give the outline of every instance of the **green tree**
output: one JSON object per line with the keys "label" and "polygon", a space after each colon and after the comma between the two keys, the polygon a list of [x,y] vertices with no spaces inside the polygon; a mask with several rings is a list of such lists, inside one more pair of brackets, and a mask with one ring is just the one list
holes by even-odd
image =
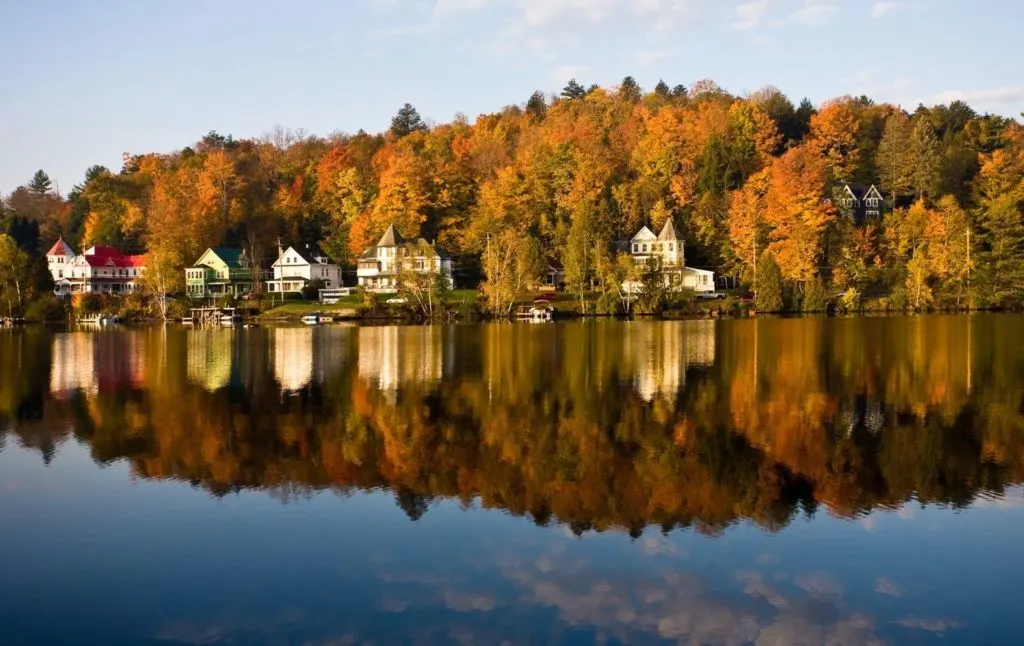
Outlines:
{"label": "green tree", "polygon": [[981,214],[982,239],[985,249],[980,255],[979,272],[989,299],[996,305],[1019,304],[1024,295],[1024,224],[1020,203],[1014,194],[1010,193],[996,197],[986,204]]}
{"label": "green tree", "polygon": [[415,132],[427,130],[427,126],[422,119],[415,107],[407,102],[392,119],[389,132],[394,138],[399,139]]}
{"label": "green tree", "polygon": [[663,80],[659,79],[659,81],[655,87],[654,93],[664,98],[669,98],[671,95],[671,91],[667,83]]}
{"label": "green tree", "polygon": [[889,195],[894,204],[897,198],[912,194],[915,177],[915,168],[911,145],[912,126],[908,117],[901,111],[896,111],[886,121],[885,128],[876,155],[876,163],[883,188]]}
{"label": "green tree", "polygon": [[825,311],[828,305],[828,297],[823,280],[819,276],[813,280],[808,282],[805,289],[802,302],[802,311],[808,313],[815,313]]}
{"label": "green tree", "polygon": [[40,196],[47,194],[52,190],[52,183],[48,175],[42,170],[37,170],[28,185],[29,190]]}
{"label": "green tree", "polygon": [[640,86],[632,76],[626,76],[621,83],[618,90],[618,96],[624,100],[632,103],[636,103],[642,98],[643,92]]}
{"label": "green tree", "polygon": [[29,280],[30,264],[28,255],[20,248],[12,237],[6,234],[0,234],[0,299],[6,306],[8,316],[14,316],[22,313],[24,295]]}
{"label": "green tree", "polygon": [[771,313],[778,312],[783,309],[783,282],[781,270],[772,253],[766,253],[761,256],[756,267],[755,290],[755,306],[758,312]]}
{"label": "green tree", "polygon": [[582,98],[586,96],[587,90],[573,78],[567,84],[563,89],[561,93],[561,98],[569,100],[573,100]]}
{"label": "green tree", "polygon": [[526,105],[526,112],[537,119],[543,119],[547,112],[547,103],[544,93],[538,90],[531,95]]}
{"label": "green tree", "polygon": [[919,117],[915,120],[910,145],[913,162],[913,182],[918,197],[933,200],[937,198],[940,188],[942,159],[939,143],[933,128],[927,119]]}
{"label": "green tree", "polygon": [[665,280],[665,275],[659,256],[652,256],[635,270],[638,275],[641,286],[640,292],[636,297],[636,307],[639,312],[645,314],[657,314],[663,310],[667,302],[668,291]]}

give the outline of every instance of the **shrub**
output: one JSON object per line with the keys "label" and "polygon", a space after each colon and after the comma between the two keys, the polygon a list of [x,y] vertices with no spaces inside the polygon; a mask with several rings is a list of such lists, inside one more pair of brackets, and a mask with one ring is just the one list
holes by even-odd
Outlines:
{"label": "shrub", "polygon": [[855,288],[851,287],[844,292],[837,302],[837,307],[841,313],[854,313],[860,310],[861,306],[861,293]]}
{"label": "shrub", "polygon": [[319,279],[315,279],[308,282],[301,291],[302,298],[308,301],[314,301],[319,299],[319,290],[323,289],[326,285],[324,281]]}
{"label": "shrub", "polygon": [[801,308],[803,312],[810,313],[825,312],[828,306],[828,297],[825,286],[821,278],[818,278],[808,283],[805,289]]}
{"label": "shrub", "polygon": [[597,313],[603,315],[616,315],[620,313],[622,309],[622,303],[617,293],[613,292],[605,292],[598,298],[596,306]]}
{"label": "shrub", "polygon": [[908,299],[906,290],[902,285],[893,289],[888,299],[888,305],[890,309],[898,311],[905,311],[908,306]]}
{"label": "shrub", "polygon": [[756,293],[755,305],[758,312],[768,313],[781,311],[783,307],[783,284],[781,270],[774,258],[771,254],[767,253],[762,256],[757,268]]}
{"label": "shrub", "polygon": [[67,314],[65,303],[52,294],[46,294],[31,302],[26,311],[26,317],[31,320],[38,321],[55,321],[65,319]]}
{"label": "shrub", "polygon": [[75,297],[76,301],[74,307],[76,314],[81,315],[98,314],[103,310],[104,304],[103,300],[99,295],[93,294],[82,294]]}

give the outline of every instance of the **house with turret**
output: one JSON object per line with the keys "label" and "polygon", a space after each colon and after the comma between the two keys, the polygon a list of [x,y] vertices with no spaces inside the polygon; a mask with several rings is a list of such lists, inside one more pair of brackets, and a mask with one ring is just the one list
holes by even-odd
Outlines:
{"label": "house with turret", "polygon": [[657,236],[646,226],[642,227],[628,243],[628,251],[636,263],[646,265],[657,262],[664,277],[666,286],[672,289],[691,289],[699,293],[715,292],[715,279],[712,271],[685,266],[685,242],[678,233],[672,220],[668,219]]}
{"label": "house with turret", "polygon": [[407,240],[402,236],[392,223],[376,245],[366,249],[357,262],[357,284],[368,291],[379,293],[395,293],[401,284],[402,274],[443,274],[447,279],[450,286],[454,289],[453,266],[452,258],[438,246],[423,239]]}
{"label": "house with turret", "polygon": [[77,254],[69,244],[60,238],[46,254],[47,265],[54,283],[54,294],[62,297],[74,294],[93,294],[116,295],[128,294],[141,291],[142,287],[141,280],[145,270],[145,256],[126,254],[114,247],[99,245],[91,247],[81,254]]}

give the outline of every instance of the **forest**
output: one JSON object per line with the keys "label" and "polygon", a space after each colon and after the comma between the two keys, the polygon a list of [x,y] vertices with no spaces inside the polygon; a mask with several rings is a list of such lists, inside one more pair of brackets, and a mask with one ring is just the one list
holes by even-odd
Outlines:
{"label": "forest", "polygon": [[[758,309],[814,309],[825,294],[884,297],[893,308],[1017,307],[1024,297],[1024,126],[1012,118],[978,113],[962,102],[906,110],[865,97],[843,97],[815,106],[805,99],[796,104],[774,86],[737,97],[709,80],[672,88],[663,81],[647,92],[630,76],[611,89],[570,82],[557,96],[534,92],[527,101],[471,120],[459,114],[449,123],[427,123],[409,103],[396,114],[388,132],[316,136],[279,129],[260,138],[238,139],[213,132],[179,151],[125,155],[121,169],[92,166],[70,193],[58,195],[44,170],[0,201],[0,300],[17,309],[50,291],[42,255],[59,236],[79,250],[101,243],[148,255],[148,277],[161,276],[158,292],[180,292],[184,268],[210,246],[242,246],[259,266],[270,266],[280,237],[288,243],[319,242],[335,260],[347,266],[393,222],[405,236],[436,241],[454,256],[460,284],[480,287],[485,302],[495,303],[536,274],[541,257],[559,258],[565,267],[566,290],[596,301],[614,292],[630,268],[616,259],[616,241],[627,240],[645,223],[656,230],[669,218],[686,239],[686,262],[771,294]],[[840,192],[844,182],[877,186],[886,199],[880,216],[860,222],[842,207]],[[488,242],[505,254],[483,254]]]}

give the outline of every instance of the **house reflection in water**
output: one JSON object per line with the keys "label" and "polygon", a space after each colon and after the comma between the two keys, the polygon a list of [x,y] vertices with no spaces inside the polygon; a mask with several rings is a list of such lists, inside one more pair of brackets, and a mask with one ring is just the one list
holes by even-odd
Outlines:
{"label": "house reflection in water", "polygon": [[59,398],[64,398],[79,390],[93,395],[100,390],[107,391],[122,388],[143,388],[145,383],[146,364],[145,339],[140,336],[127,337],[117,332],[72,332],[54,334],[52,344],[50,380],[50,391]]}
{"label": "house reflection in water", "polygon": [[346,326],[331,326],[327,327],[275,328],[270,330],[270,353],[275,377],[283,392],[297,392],[315,383],[320,385],[329,377],[341,371],[345,363],[353,328]]}
{"label": "house reflection in water", "polygon": [[201,386],[212,393],[229,385],[232,381],[236,341],[235,330],[220,328],[190,330],[187,334],[187,369],[189,381]]}
{"label": "house reflection in water", "polygon": [[710,320],[699,321],[635,322],[628,325],[623,350],[626,365],[632,365],[634,388],[644,400],[651,401],[659,394],[670,400],[677,395],[685,384],[686,370],[691,367],[710,367],[715,362],[715,345],[716,323]]}
{"label": "house reflection in water", "polygon": [[450,354],[454,349],[451,327],[431,326],[420,326],[402,327],[389,326],[385,327],[364,327],[358,329],[359,376],[384,391],[394,393],[401,384],[429,385],[437,383],[451,369],[452,356],[446,357],[446,347]]}
{"label": "house reflection in water", "polygon": [[79,390],[94,394],[97,388],[94,370],[94,335],[88,332],[55,333],[52,343],[50,382],[50,392],[59,398],[64,398]]}

